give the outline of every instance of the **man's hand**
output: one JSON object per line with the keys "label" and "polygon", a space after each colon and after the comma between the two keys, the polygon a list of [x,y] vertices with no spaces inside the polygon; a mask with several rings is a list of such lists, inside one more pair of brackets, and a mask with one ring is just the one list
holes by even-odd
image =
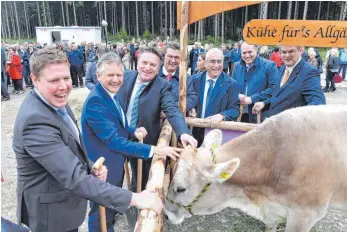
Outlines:
{"label": "man's hand", "polygon": [[250,97],[247,97],[247,96],[243,94],[239,94],[239,99],[241,104],[243,105],[247,105],[252,104],[252,101]]}
{"label": "man's hand", "polygon": [[161,119],[165,119],[166,118],[166,114],[162,111],[160,115]]}
{"label": "man's hand", "polygon": [[92,172],[93,176],[94,176],[100,180],[104,182],[105,182],[107,178],[108,168],[107,170],[106,166],[102,165],[104,166],[100,167],[102,168],[98,170],[92,169]]}
{"label": "man's hand", "polygon": [[223,121],[224,117],[222,114],[217,114],[207,117],[207,119],[211,119],[210,120],[215,122],[219,122]]}
{"label": "man's hand", "polygon": [[264,102],[258,102],[256,103],[255,103],[252,109],[252,114],[258,114],[265,106]]}
{"label": "man's hand", "polygon": [[182,134],[180,137],[181,142],[184,148],[185,147],[188,145],[191,145],[192,148],[196,148],[197,146],[197,140],[195,138],[188,134]]}
{"label": "man's hand", "polygon": [[189,117],[196,118],[197,114],[196,115],[196,111],[194,108],[192,109],[188,112]]}
{"label": "man's hand", "polygon": [[141,139],[144,139],[147,135],[148,134],[146,129],[144,127],[140,127],[136,129],[134,133],[134,134],[139,141],[140,139],[140,133],[142,133],[143,138]]}
{"label": "man's hand", "polygon": [[154,210],[159,216],[163,209],[164,205],[160,198],[157,196],[156,192],[150,192],[149,190],[145,190],[140,193],[133,193],[132,196],[130,203],[130,206],[134,206],[139,209],[150,209]]}
{"label": "man's hand", "polygon": [[161,147],[157,146],[152,147],[154,148],[153,151],[154,155],[163,156],[161,157],[167,156],[174,160],[178,159],[176,158],[179,157],[180,157],[180,153],[184,150],[180,148],[177,148],[166,146]]}

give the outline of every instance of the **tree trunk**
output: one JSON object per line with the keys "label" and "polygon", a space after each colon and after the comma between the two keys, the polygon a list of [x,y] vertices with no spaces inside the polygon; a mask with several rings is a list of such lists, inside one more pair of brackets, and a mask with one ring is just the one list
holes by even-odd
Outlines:
{"label": "tree trunk", "polygon": [[326,13],[326,20],[330,19],[329,18],[330,2],[329,0]]}
{"label": "tree trunk", "polygon": [[215,44],[217,42],[218,32],[218,14],[216,14],[215,17],[215,23],[214,28],[215,26],[215,33],[214,31],[215,35],[214,33],[215,39]]}
{"label": "tree trunk", "polygon": [[121,1],[121,7],[122,21],[122,27],[125,31],[126,30],[125,19],[125,14],[124,3],[125,2]]}
{"label": "tree trunk", "polygon": [[11,3],[12,2],[9,2],[10,6],[10,12],[11,16],[10,14],[11,20],[12,29],[14,37],[15,38],[17,38],[17,35],[15,22],[14,19],[15,21],[14,17],[15,19],[13,7]]}
{"label": "tree trunk", "polygon": [[77,21],[76,12],[75,3],[76,2],[72,1],[73,9],[74,21],[74,25],[77,26],[78,25]]}
{"label": "tree trunk", "polygon": [[139,36],[139,27],[138,22],[139,24],[138,19],[138,6],[137,1],[135,1],[136,15],[136,35],[138,40]]}
{"label": "tree trunk", "polygon": [[292,5],[292,1],[289,1],[288,3],[287,18],[289,21],[291,19]]}
{"label": "tree trunk", "polygon": [[147,4],[147,2],[143,1],[142,2],[142,7],[143,23],[143,28],[142,26],[143,31],[149,30],[148,19]]}
{"label": "tree trunk", "polygon": [[263,3],[262,4],[261,10],[262,9],[261,15],[261,19],[267,19],[268,9],[268,2],[265,2]]}
{"label": "tree trunk", "polygon": [[41,19],[40,6],[38,1],[36,2],[37,6],[37,13],[39,25],[41,27],[42,26]]}
{"label": "tree trunk", "polygon": [[23,1],[24,13],[26,25],[27,38],[29,39],[30,37],[29,31],[29,27],[27,15],[26,3],[27,2]]}
{"label": "tree trunk", "polygon": [[66,20],[67,26],[70,26],[69,19],[69,11],[68,2],[65,2],[65,8],[66,16]]}
{"label": "tree trunk", "polygon": [[340,21],[344,21],[346,19],[347,11],[347,1],[345,2],[343,2],[345,3],[341,5],[340,17],[339,18]]}
{"label": "tree trunk", "polygon": [[104,20],[107,21],[107,16],[106,5],[106,1],[104,1]]}
{"label": "tree trunk", "polygon": [[298,18],[298,13],[299,5],[299,1],[295,1],[294,12],[294,20],[297,20]]}
{"label": "tree trunk", "polygon": [[165,40],[166,40],[168,35],[167,32],[167,24],[168,18],[167,11],[168,7],[167,9],[167,3],[165,0],[165,8],[164,6],[165,14],[165,26],[164,27],[165,31],[164,36],[165,34]]}
{"label": "tree trunk", "polygon": [[42,5],[44,17],[44,24],[47,28],[47,18],[46,9],[44,1],[43,0]]}
{"label": "tree trunk", "polygon": [[172,21],[172,3],[170,0],[169,2],[170,8],[169,6],[170,14],[170,24],[169,24],[170,26],[169,33],[170,31],[169,35],[170,33],[170,38],[172,38],[172,30],[173,26]]}
{"label": "tree trunk", "polygon": [[197,22],[195,22],[194,25],[194,41],[198,40],[197,39]]}
{"label": "tree trunk", "polygon": [[9,38],[12,38],[12,36],[10,28],[9,19],[9,15],[8,11],[7,2],[1,2],[4,4],[5,10],[5,17],[4,15],[6,24],[8,35]]}
{"label": "tree trunk", "polygon": [[154,28],[155,30],[154,25],[154,19],[153,4],[154,4],[152,0],[151,3],[151,21],[152,35],[154,35],[154,30],[155,32]]}
{"label": "tree trunk", "polygon": [[303,20],[306,20],[308,7],[308,1],[305,1],[304,10],[303,16]]}
{"label": "tree trunk", "polygon": [[279,5],[278,14],[278,19],[281,19],[281,3],[283,2],[279,1]]}
{"label": "tree trunk", "polygon": [[245,9],[245,18],[244,21],[245,19],[245,24],[247,24],[248,20],[248,6],[246,6]]}
{"label": "tree trunk", "polygon": [[61,7],[63,22],[63,26],[65,27],[66,26],[65,19],[64,9],[63,5],[63,1],[61,1]]}
{"label": "tree trunk", "polygon": [[221,31],[221,35],[222,39],[221,37],[221,42],[224,43],[224,12],[222,12],[222,21],[221,25],[222,24]]}
{"label": "tree trunk", "polygon": [[320,20],[321,9],[322,1],[319,1],[319,7],[318,11],[317,20]]}
{"label": "tree trunk", "polygon": [[[128,2],[127,5],[127,18],[128,22],[131,22],[130,21],[130,2]],[[131,25],[133,24],[130,23],[128,23],[128,33],[130,36],[131,32]],[[138,17],[137,13],[136,16]],[[134,33],[135,35],[135,32]]]}

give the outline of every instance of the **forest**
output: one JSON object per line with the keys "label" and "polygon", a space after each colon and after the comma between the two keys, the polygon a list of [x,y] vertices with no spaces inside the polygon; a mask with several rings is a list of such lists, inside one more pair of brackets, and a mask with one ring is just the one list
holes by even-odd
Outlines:
{"label": "forest", "polygon": [[[177,1],[78,1],[1,1],[1,40],[9,40],[26,41],[35,39],[35,27],[60,26],[101,26],[101,21],[105,19],[108,23],[107,29],[109,40],[114,41],[129,40],[133,37],[147,39],[151,39],[158,36],[162,38],[171,38],[178,37],[179,33],[177,29],[176,17]],[[220,13],[201,20],[189,26],[189,41],[201,41],[207,43],[218,43],[242,39],[242,29],[247,22],[253,19],[283,19],[316,20],[346,20],[347,8],[347,1],[269,1]]]}

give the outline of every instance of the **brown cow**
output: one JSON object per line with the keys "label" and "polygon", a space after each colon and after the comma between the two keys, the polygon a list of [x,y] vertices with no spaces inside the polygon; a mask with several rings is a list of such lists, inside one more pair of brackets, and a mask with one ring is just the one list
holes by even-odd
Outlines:
{"label": "brown cow", "polygon": [[227,207],[237,208],[265,223],[267,231],[276,231],[278,223],[287,222],[286,232],[308,232],[318,220],[324,217],[329,208],[347,211],[347,106],[308,106],[289,110],[268,119],[257,128],[219,147],[222,140],[222,134],[220,130],[213,130],[206,136],[203,144],[200,148],[193,150],[186,149],[182,154],[183,158],[177,165],[175,175],[170,185],[166,202],[165,211],[172,223],[178,224],[192,215],[206,215],[216,213]]}

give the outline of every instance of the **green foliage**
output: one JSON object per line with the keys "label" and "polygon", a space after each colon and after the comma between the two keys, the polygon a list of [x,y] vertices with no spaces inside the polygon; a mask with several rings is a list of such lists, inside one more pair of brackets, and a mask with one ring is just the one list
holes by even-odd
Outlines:
{"label": "green foliage", "polygon": [[147,30],[145,30],[143,34],[143,39],[149,40],[153,39],[153,35]]}
{"label": "green foliage", "polygon": [[122,28],[121,28],[118,34],[113,37],[110,38],[111,41],[115,40],[116,41],[121,41],[123,39],[125,41],[127,41],[131,40],[131,36],[129,36],[126,30]]}

